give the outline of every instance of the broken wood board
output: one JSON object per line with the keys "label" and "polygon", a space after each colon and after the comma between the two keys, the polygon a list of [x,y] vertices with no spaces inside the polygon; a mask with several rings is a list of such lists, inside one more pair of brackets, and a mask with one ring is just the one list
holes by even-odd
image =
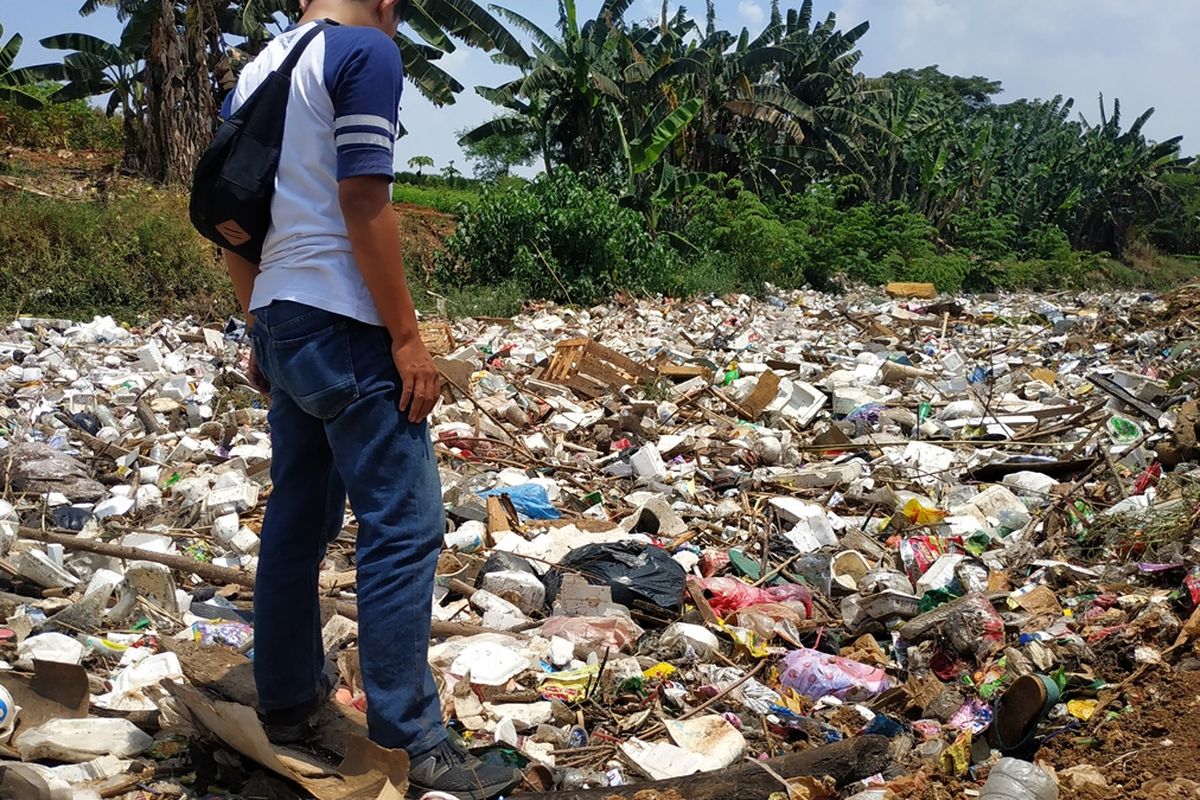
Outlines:
{"label": "broken wood board", "polygon": [[[244,656],[226,648],[204,646],[190,641],[162,639],[164,648],[175,653],[179,659],[184,675],[193,686],[206,690],[239,704],[254,708],[258,703],[251,662]],[[365,715],[353,708],[335,703],[326,703],[316,722],[320,747],[341,757],[345,757],[347,740],[353,736],[366,737],[367,731]]]}
{"label": "broken wood board", "polygon": [[[35,660],[33,675],[11,671],[0,672],[0,683],[12,696],[14,704],[20,708],[11,741],[15,741],[22,731],[34,728],[52,719],[79,719],[87,717],[90,703],[90,694],[87,671],[80,665],[49,661]],[[0,750],[15,758],[20,758],[15,750],[1,745]]]}
{"label": "broken wood board", "polygon": [[757,421],[762,415],[767,407],[775,400],[779,393],[780,379],[779,375],[772,370],[768,370],[759,377],[754,390],[739,404],[745,411],[747,415],[747,421]]}
{"label": "broken wood board", "polygon": [[423,321],[419,323],[419,331],[421,339],[431,356],[445,356],[452,352],[455,346],[455,342],[451,327],[447,322],[435,320]]}
{"label": "broken wood board", "polygon": [[700,377],[707,381],[711,380],[714,374],[712,369],[699,365],[658,364],[655,368],[661,376],[676,382],[682,382],[696,377]]}
{"label": "broken wood board", "polygon": [[589,338],[579,338],[558,342],[552,359],[537,378],[553,383],[564,385],[592,399],[605,395],[626,385],[640,385],[654,380],[657,374],[651,368],[600,344]]}

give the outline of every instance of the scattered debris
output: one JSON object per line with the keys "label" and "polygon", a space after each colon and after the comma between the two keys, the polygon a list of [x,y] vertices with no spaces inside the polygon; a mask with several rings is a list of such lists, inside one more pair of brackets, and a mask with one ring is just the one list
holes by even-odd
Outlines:
{"label": "scattered debris", "polygon": [[[1196,405],[1200,339],[1190,294],[940,299],[927,284],[896,284],[837,297],[808,292],[674,304],[638,300],[588,310],[546,307],[512,320],[427,321],[421,328],[447,381],[432,422],[449,521],[437,577],[431,658],[448,721],[480,754],[523,768],[525,798],[930,798],[963,796],[1051,798],[1182,797],[1200,785],[1200,741],[1181,721],[1193,716],[1200,664],[1200,416]],[[254,714],[252,593],[263,507],[272,487],[265,400],[248,389],[241,323],[203,329],[184,320],[129,330],[104,317],[88,323],[20,318],[0,337],[0,619],[0,797],[224,797],[253,784],[265,796],[402,796],[408,760],[367,743],[357,648],[353,513],[330,547],[321,576],[324,645],[339,682],[311,751],[271,747]]]}

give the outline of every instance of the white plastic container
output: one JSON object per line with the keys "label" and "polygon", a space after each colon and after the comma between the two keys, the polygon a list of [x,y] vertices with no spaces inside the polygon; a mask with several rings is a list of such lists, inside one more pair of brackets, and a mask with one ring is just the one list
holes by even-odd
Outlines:
{"label": "white plastic container", "polygon": [[980,800],[1057,800],[1059,792],[1055,779],[1038,765],[1014,758],[1002,758],[992,769],[980,795]]}
{"label": "white plastic container", "polygon": [[13,730],[20,709],[15,703],[10,693],[4,687],[0,685],[0,743],[6,743]]}

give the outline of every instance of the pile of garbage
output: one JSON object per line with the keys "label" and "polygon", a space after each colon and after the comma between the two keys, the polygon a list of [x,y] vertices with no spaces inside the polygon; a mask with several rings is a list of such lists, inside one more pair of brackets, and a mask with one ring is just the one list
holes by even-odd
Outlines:
{"label": "pile of garbage", "polygon": [[[431,659],[449,726],[479,755],[523,768],[527,781],[514,797],[846,798],[1195,796],[1196,759],[1170,774],[1135,768],[1134,739],[1138,708],[1200,668],[1200,406],[1200,320],[1173,296],[1077,294],[932,297],[926,286],[900,285],[837,296],[810,292],[677,303],[622,299],[588,310],[544,306],[513,319],[470,319],[422,324],[446,385],[430,426],[441,464],[447,527],[438,573]],[[383,797],[404,790],[404,761],[368,744],[358,663],[352,510],[322,567],[323,643],[340,682],[314,742],[302,749],[270,746],[254,714],[252,587],[271,456],[265,400],[248,389],[244,325],[163,321],[135,330],[112,322],[18,318],[0,338],[0,797]]]}

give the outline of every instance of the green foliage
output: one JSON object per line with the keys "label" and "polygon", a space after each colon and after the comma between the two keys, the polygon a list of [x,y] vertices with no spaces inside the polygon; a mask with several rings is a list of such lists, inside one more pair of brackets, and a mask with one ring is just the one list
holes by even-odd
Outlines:
{"label": "green foliage", "polygon": [[216,263],[213,251],[191,228],[183,201],[147,190],[112,198],[107,204],[56,200],[20,194],[0,194],[0,314],[10,317],[18,313],[89,320],[95,314],[111,314],[127,321],[145,315],[200,313],[207,317],[233,311],[233,293],[223,269]]}
{"label": "green foliage", "polygon": [[3,38],[5,31],[0,24],[0,100],[24,108],[36,108],[44,103],[44,97],[30,86],[36,83],[36,77],[26,69],[13,69],[13,65],[18,56],[23,43],[23,37],[19,34],[14,34],[6,43]]}
{"label": "green foliage", "polygon": [[1017,221],[1014,215],[1001,213],[991,203],[961,210],[950,216],[946,231],[956,248],[969,254],[990,260],[1000,260],[1012,254],[1016,245],[1017,233]]}
{"label": "green foliage", "polygon": [[[513,133],[497,132],[479,139],[464,140],[462,147],[477,179],[485,181],[495,181],[509,176],[515,167],[532,165],[536,161],[538,153],[536,139],[526,130]],[[469,130],[458,131],[460,139],[467,136]]]}
{"label": "green foliage", "polygon": [[471,317],[512,317],[520,312],[523,304],[528,299],[527,288],[517,281],[506,281],[498,283],[463,286],[433,284],[427,285],[424,280],[410,275],[409,285],[417,307],[423,314],[436,315],[444,314],[450,318]]}
{"label": "green foliage", "polygon": [[589,187],[571,173],[563,172],[555,177],[543,176],[530,183],[501,185],[486,189],[475,207],[464,214],[454,235],[447,242],[448,253],[436,275],[442,285],[491,284],[515,280],[532,296],[583,304],[597,302],[620,290],[646,294],[668,289],[676,263],[673,251],[647,233],[645,217],[634,210],[621,207],[614,196],[604,189]]}
{"label": "green foliage", "polygon": [[[111,151],[120,149],[122,143],[120,122],[106,116],[83,100],[49,103],[40,107],[28,108],[7,100],[0,100],[0,142],[24,148],[55,150],[59,149]],[[57,85],[41,83],[27,88],[36,96],[48,98],[58,89]]]}
{"label": "green foliage", "polygon": [[447,185],[443,182],[429,182],[419,185],[404,182],[393,185],[393,201],[399,203],[408,203],[413,205],[431,208],[449,214],[458,214],[463,207],[471,208],[479,202],[479,194],[477,190],[456,188]]}

